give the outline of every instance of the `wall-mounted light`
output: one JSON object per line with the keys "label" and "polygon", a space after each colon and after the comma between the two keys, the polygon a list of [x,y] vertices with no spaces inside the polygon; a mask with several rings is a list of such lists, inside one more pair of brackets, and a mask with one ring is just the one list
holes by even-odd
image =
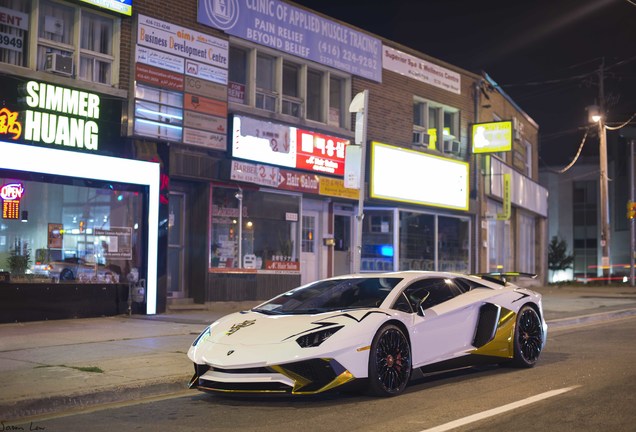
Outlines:
{"label": "wall-mounted light", "polygon": [[28,211],[24,210],[21,213],[21,222],[25,223],[28,222]]}

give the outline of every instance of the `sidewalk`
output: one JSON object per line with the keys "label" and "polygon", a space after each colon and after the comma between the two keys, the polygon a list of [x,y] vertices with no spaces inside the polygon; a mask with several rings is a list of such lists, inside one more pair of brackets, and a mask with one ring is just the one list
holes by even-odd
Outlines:
{"label": "sidewalk", "polygon": [[[4,422],[102,404],[135,400],[187,390],[187,383],[194,370],[186,354],[191,343],[207,324],[233,310],[199,310],[178,312],[149,316],[140,315],[8,324],[0,325],[0,420]],[[618,287],[547,287],[533,288],[543,294],[546,319],[552,329],[636,314],[636,289],[627,285]]]}

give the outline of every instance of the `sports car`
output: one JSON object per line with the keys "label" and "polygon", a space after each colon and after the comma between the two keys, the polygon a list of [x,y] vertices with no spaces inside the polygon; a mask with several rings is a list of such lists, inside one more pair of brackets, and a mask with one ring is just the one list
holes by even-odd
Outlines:
{"label": "sports car", "polygon": [[545,345],[547,333],[540,293],[510,283],[505,275],[472,275],[424,271],[399,272],[346,275],[320,280],[288,291],[249,310],[227,315],[208,326],[194,341],[187,354],[194,364],[195,372],[189,386],[206,392],[239,394],[243,393],[304,395],[314,394],[360,384],[373,396],[393,396],[402,393],[415,371],[436,371],[486,363],[505,364],[528,368],[535,365]]}

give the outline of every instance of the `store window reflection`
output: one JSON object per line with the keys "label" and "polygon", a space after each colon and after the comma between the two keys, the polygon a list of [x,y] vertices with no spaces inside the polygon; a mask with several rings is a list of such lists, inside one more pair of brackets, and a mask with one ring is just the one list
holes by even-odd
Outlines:
{"label": "store window reflection", "polygon": [[212,192],[210,267],[217,271],[222,271],[234,269],[299,271],[299,249],[300,241],[299,220],[300,196],[226,187],[213,187]]}
{"label": "store window reflection", "polygon": [[447,216],[394,209],[365,209],[362,242],[361,271],[387,271],[398,270],[403,271],[412,270],[447,271],[464,273],[468,271],[470,258],[470,228],[469,219],[464,217]]}
{"label": "store window reflection", "polygon": [[361,260],[361,271],[388,271],[393,270],[394,250],[394,235],[393,210],[365,210],[365,217],[363,220],[363,228]]}
{"label": "store window reflection", "polygon": [[400,270],[434,270],[435,266],[435,215],[421,214],[402,211],[400,215]]}
{"label": "store window reflection", "polygon": [[[139,269],[143,255],[139,241],[142,231],[143,193],[132,186],[125,185],[103,184],[76,179],[65,180],[66,184],[58,184],[64,180],[57,179],[56,183],[2,178],[0,185],[19,183],[23,186],[23,193],[19,204],[20,212],[29,215],[26,220],[8,218],[6,213],[0,221],[0,270],[10,282],[102,283],[126,282],[126,276],[132,269]],[[6,200],[2,199],[3,207]]]}

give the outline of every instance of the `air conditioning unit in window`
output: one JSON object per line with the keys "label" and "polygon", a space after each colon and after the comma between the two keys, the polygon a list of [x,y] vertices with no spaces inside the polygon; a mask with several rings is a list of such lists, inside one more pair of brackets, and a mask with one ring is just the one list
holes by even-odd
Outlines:
{"label": "air conditioning unit in window", "polygon": [[448,153],[456,155],[460,154],[461,145],[460,141],[454,140],[444,140],[444,153]]}
{"label": "air conditioning unit in window", "polygon": [[430,143],[430,134],[427,133],[419,130],[413,130],[413,145],[417,145],[421,146],[428,147]]}
{"label": "air conditioning unit in window", "polygon": [[73,58],[69,56],[65,56],[59,53],[47,53],[46,56],[45,70],[48,72],[58,73],[63,75],[70,76],[73,74]]}

